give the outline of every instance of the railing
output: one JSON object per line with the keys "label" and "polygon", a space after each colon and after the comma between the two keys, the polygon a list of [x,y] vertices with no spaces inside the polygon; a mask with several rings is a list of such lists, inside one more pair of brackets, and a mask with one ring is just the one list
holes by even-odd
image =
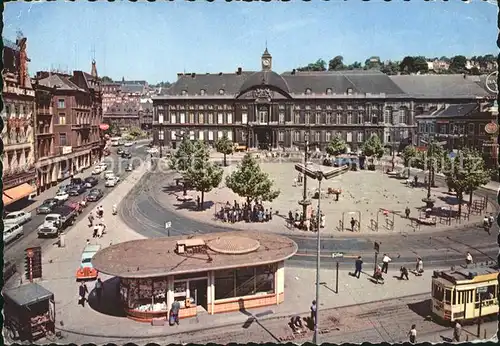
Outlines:
{"label": "railing", "polygon": [[38,126],[36,135],[52,135],[54,134],[50,126],[45,126],[43,127],[39,127]]}
{"label": "railing", "polygon": [[40,107],[36,108],[37,115],[41,116],[45,115],[52,116],[53,114],[53,107]]}

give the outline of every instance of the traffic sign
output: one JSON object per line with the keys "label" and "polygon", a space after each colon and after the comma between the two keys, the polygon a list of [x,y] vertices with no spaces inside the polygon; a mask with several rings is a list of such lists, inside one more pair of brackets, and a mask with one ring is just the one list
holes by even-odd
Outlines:
{"label": "traffic sign", "polygon": [[336,252],[338,253],[332,253],[332,258],[342,258],[344,257],[344,253],[340,252]]}
{"label": "traffic sign", "polygon": [[165,229],[167,229],[171,228],[171,221],[167,221],[165,224]]}
{"label": "traffic sign", "polygon": [[484,287],[477,287],[476,290],[477,293],[487,293],[488,289],[488,287],[486,286]]}
{"label": "traffic sign", "polygon": [[378,242],[374,242],[374,249],[378,254],[380,251],[380,244]]}

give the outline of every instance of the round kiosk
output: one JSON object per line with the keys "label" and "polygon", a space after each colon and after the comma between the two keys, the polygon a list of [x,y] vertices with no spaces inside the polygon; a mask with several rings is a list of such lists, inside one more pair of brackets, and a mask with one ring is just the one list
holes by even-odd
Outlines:
{"label": "round kiosk", "polygon": [[120,278],[119,293],[123,307],[128,317],[141,322],[147,322],[157,318],[167,318],[172,303],[177,300],[181,306],[179,318],[192,317],[203,311],[212,314],[279,304],[284,301],[284,261],[297,253],[297,244],[292,240],[284,236],[259,232],[243,232],[239,231],[196,235],[136,240],[112,245],[98,252],[92,259],[92,264],[99,272]]}

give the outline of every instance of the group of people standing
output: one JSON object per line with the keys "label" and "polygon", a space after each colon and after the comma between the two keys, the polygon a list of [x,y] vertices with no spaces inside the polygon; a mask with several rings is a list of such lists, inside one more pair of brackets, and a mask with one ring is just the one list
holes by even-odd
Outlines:
{"label": "group of people standing", "polygon": [[92,212],[89,213],[88,218],[89,224],[89,228],[93,228],[93,238],[101,238],[105,232],[106,226],[104,223],[103,218],[104,210],[102,206],[98,206],[96,210],[96,214],[97,220],[94,216]]}
{"label": "group of people standing", "polygon": [[263,205],[259,203],[255,203],[252,208],[251,204],[244,203],[240,206],[235,200],[232,206],[229,201],[219,210],[216,217],[224,222],[234,223],[242,221],[249,222],[267,222],[272,220],[273,208],[264,209]]}
{"label": "group of people standing", "polygon": [[[310,216],[303,221],[303,214],[298,211],[293,212],[289,210],[288,214],[288,218],[289,228],[294,226],[300,229],[307,231],[317,231],[318,227],[318,216],[316,210],[312,209]],[[326,218],[325,214],[321,211],[319,216],[319,228],[326,228]]]}

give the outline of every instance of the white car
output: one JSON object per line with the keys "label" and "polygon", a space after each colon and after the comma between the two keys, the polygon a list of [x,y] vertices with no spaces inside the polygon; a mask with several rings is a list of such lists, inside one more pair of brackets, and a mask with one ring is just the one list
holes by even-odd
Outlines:
{"label": "white car", "polygon": [[110,178],[115,176],[114,172],[110,170],[106,171],[104,173],[104,179],[106,179],[106,180]]}
{"label": "white car", "polygon": [[97,167],[96,165],[91,173],[92,175],[96,175],[100,174],[107,169],[106,168],[106,167],[102,165],[97,165]]}
{"label": "white car", "polygon": [[105,187],[112,187],[116,186],[117,182],[118,184],[119,179],[118,177],[114,177],[114,176],[106,180],[105,185]]}
{"label": "white car", "polygon": [[63,191],[59,191],[55,196],[54,198],[60,201],[67,201],[69,198],[69,194],[67,192]]}
{"label": "white car", "polygon": [[21,225],[31,220],[31,216],[32,217],[30,212],[20,211],[15,211],[17,212],[12,212],[7,214],[3,221],[4,221],[4,224],[16,224]]}
{"label": "white car", "polygon": [[149,148],[147,151],[147,153],[151,154],[155,154],[159,152],[158,148]]}
{"label": "white car", "polygon": [[124,145],[124,147],[130,147],[134,144],[131,142],[125,142]]}
{"label": "white car", "polygon": [[4,226],[3,238],[4,244],[6,244],[10,242],[23,236],[24,235],[23,226],[22,226],[18,224],[8,224]]}

